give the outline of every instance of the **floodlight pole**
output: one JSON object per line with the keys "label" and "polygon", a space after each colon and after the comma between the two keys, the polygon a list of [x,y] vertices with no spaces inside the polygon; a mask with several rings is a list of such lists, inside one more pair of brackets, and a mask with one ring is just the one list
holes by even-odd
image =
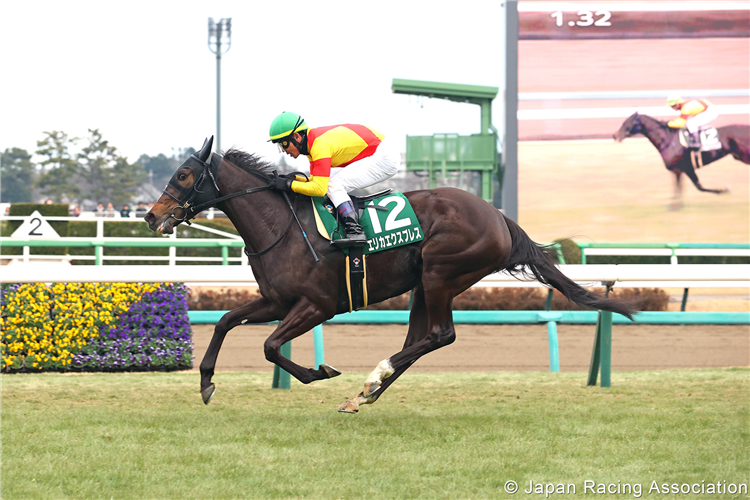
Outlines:
{"label": "floodlight pole", "polygon": [[505,111],[504,136],[502,156],[503,160],[502,203],[504,214],[518,223],[518,122],[517,118],[518,106],[518,42],[519,30],[518,7],[517,1],[509,0],[504,2],[505,12],[506,44],[505,75]]}
{"label": "floodlight pole", "polygon": [[216,114],[217,118],[216,131],[216,147],[217,151],[221,151],[221,56],[229,50],[231,46],[231,18],[222,18],[216,23],[213,18],[209,18],[208,23],[208,46],[210,51],[216,55]]}

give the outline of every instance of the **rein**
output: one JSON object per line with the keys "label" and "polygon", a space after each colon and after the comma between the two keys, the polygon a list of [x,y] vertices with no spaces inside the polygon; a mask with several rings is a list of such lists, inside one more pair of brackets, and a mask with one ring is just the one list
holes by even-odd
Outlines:
{"label": "rein", "polygon": [[[255,256],[259,256],[263,255],[268,252],[278,244],[284,237],[288,231],[295,217],[294,209],[292,206],[292,214],[286,227],[282,232],[278,239],[268,247],[266,249],[259,252],[249,252],[245,247],[245,254],[249,257]],[[234,193],[238,196],[242,194],[248,194],[246,193]],[[295,206],[296,204],[296,198],[295,196]]]}
{"label": "rein", "polygon": [[[198,196],[206,192],[200,189],[207,176],[211,178],[217,194],[221,194],[216,179],[211,169],[211,163],[202,160],[194,154],[190,158],[202,165],[203,169],[200,175],[188,192],[184,201],[166,190],[173,183],[171,179],[162,192],[177,202],[179,206],[174,207],[170,216],[179,223],[184,222],[189,225],[194,218],[202,211],[229,199],[272,189],[274,184],[270,180],[267,185],[251,188],[214,198],[194,206],[190,206]],[[295,197],[293,206],[287,196],[287,203],[292,213],[288,223],[277,240],[264,250],[257,252],[248,252],[246,247],[245,252],[247,256],[261,256],[273,249],[285,236],[296,217],[295,209],[297,197]],[[267,180],[266,176],[249,170],[249,173],[263,180]],[[182,209],[185,215],[179,219],[175,214],[176,209]],[[182,190],[171,186],[178,192]]]}
{"label": "rein", "polygon": [[643,115],[639,114],[636,123],[639,130],[635,133],[643,133],[644,128],[648,133],[647,137],[651,139],[651,134],[661,132],[659,139],[659,145],[655,144],[655,146],[659,152],[661,152],[669,148],[673,143],[673,139],[671,136],[672,130],[665,126],[659,121],[651,118],[651,120],[658,128],[649,128],[643,121]]}

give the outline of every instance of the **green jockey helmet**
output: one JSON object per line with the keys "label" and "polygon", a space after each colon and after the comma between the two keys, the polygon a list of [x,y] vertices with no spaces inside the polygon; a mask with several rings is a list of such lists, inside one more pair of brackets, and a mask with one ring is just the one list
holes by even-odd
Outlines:
{"label": "green jockey helmet", "polygon": [[269,133],[271,142],[275,143],[290,136],[296,132],[307,130],[308,127],[303,118],[294,112],[283,112],[274,119],[271,124]]}
{"label": "green jockey helmet", "polygon": [[671,107],[685,102],[683,98],[677,95],[672,95],[667,98],[667,103],[666,101],[667,106]]}

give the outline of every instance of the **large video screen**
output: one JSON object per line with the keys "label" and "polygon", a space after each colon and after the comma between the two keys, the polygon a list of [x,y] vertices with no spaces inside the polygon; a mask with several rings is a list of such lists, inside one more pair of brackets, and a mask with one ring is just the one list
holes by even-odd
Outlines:
{"label": "large video screen", "polygon": [[[750,242],[750,128],[750,13],[747,2],[518,2],[519,27],[519,221],[539,242],[571,237],[580,242]],[[680,116],[681,112],[666,105],[669,96],[706,103],[718,116],[709,124],[718,128],[720,150],[693,153],[680,145],[677,131],[663,124]],[[703,135],[708,147],[710,130]]]}

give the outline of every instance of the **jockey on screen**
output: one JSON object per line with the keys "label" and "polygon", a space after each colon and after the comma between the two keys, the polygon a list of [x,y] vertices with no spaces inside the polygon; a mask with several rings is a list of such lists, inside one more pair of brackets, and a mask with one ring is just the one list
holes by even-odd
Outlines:
{"label": "jockey on screen", "polygon": [[668,122],[669,128],[687,128],[689,133],[688,138],[688,147],[692,149],[699,149],[701,146],[699,132],[701,128],[716,119],[718,115],[713,104],[704,99],[695,99],[686,101],[682,97],[676,96],[670,96],[667,100],[667,105],[680,112],[681,116]]}
{"label": "jockey on screen", "polygon": [[336,207],[340,218],[344,223],[345,237],[336,241],[343,246],[362,245],[366,244],[366,238],[348,192],[368,187],[395,175],[401,160],[400,153],[389,145],[382,134],[366,126],[349,124],[309,128],[302,117],[293,112],[283,112],[274,119],[270,127],[270,141],[279,145],[280,149],[294,158],[302,154],[308,156],[310,163],[310,176],[309,181],[302,177],[290,178],[276,178],[275,189],[291,191],[313,197],[321,197],[327,194],[331,201]]}

